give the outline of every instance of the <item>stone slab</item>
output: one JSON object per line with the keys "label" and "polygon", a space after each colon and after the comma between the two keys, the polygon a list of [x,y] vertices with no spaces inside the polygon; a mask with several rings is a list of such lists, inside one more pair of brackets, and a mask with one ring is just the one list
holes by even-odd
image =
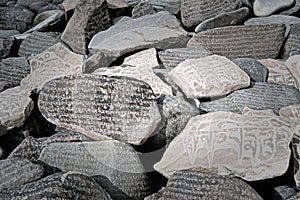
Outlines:
{"label": "stone slab", "polygon": [[290,33],[284,47],[284,53],[283,58],[287,58],[294,55],[300,54],[300,21],[299,23],[292,25]]}
{"label": "stone slab", "polygon": [[295,0],[287,0],[283,1],[277,0],[255,0],[253,6],[253,10],[255,15],[258,16],[267,16],[284,9],[289,7],[293,4]]}
{"label": "stone slab", "polygon": [[158,61],[156,56],[157,52],[155,48],[149,48],[151,49],[144,50],[142,51],[125,58],[123,64],[128,65],[130,65],[138,67],[145,67],[150,69],[158,67],[159,65]]}
{"label": "stone slab", "polygon": [[300,88],[300,55],[292,55],[294,56],[290,56],[285,62],[286,65],[293,76],[296,82],[297,86],[297,88]]}

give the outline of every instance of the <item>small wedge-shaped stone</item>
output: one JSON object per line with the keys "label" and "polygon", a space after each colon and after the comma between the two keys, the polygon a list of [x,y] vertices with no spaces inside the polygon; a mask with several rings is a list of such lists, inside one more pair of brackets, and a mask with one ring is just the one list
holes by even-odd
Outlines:
{"label": "small wedge-shaped stone", "polygon": [[197,59],[190,59],[185,61],[181,63],[168,74],[175,83],[181,88],[188,98],[197,98],[214,97],[224,95],[229,93],[232,91],[249,86],[250,84],[250,77],[234,63],[225,57],[223,56],[214,55],[203,58]]}
{"label": "small wedge-shaped stone", "polygon": [[293,25],[290,32],[289,36],[285,44],[284,49],[284,53],[283,58],[287,58],[293,55],[300,54],[300,22],[298,23]]}
{"label": "small wedge-shaped stone", "polygon": [[76,172],[69,172],[65,173],[56,173],[34,182],[28,183],[17,187],[7,188],[0,190],[0,195],[2,199],[9,199],[13,200],[26,199],[95,199],[112,200],[111,198],[105,191],[96,181],[89,177],[83,174]]}
{"label": "small wedge-shaped stone", "polygon": [[256,82],[266,82],[268,77],[268,69],[263,65],[255,59],[249,58],[238,58],[233,60],[233,62],[236,64],[250,76],[250,78]]}
{"label": "small wedge-shaped stone", "polygon": [[229,12],[234,10],[242,6],[242,4],[240,0],[230,0],[232,1],[226,0],[182,0],[181,9],[181,13],[182,23],[187,27],[191,27],[198,24],[203,21],[216,16],[225,12]]}
{"label": "small wedge-shaped stone", "polygon": [[138,145],[144,142],[156,128],[159,123],[161,118],[153,92],[149,85],[144,82],[124,77],[110,77],[98,75],[81,74],[62,77],[48,82],[44,86],[39,97],[39,108],[41,112],[47,120],[59,126],[79,132],[97,140],[109,137]]}
{"label": "small wedge-shaped stone", "polygon": [[42,166],[35,164],[31,163],[29,160],[21,158],[8,158],[10,159],[0,160],[0,190],[4,188],[12,187],[12,188],[38,179],[42,177],[44,173],[44,170]]}
{"label": "small wedge-shaped stone", "polygon": [[45,82],[60,77],[71,74],[82,72],[83,60],[83,56],[72,52],[64,45],[62,43],[58,43],[53,46],[47,49],[30,60],[31,72],[28,76],[21,81],[21,85],[28,88],[31,91],[36,89],[39,91]]}
{"label": "small wedge-shaped stone", "polygon": [[150,49],[142,51],[130,56],[125,58],[123,64],[128,65],[130,65],[138,67],[146,67],[150,69],[154,68],[159,66],[156,55],[157,53],[155,48],[150,48]]}
{"label": "small wedge-shaped stone", "polygon": [[284,9],[289,7],[293,4],[295,0],[287,0],[283,1],[279,0],[255,0],[253,6],[254,14],[257,16],[267,16],[272,14],[276,12]]}
{"label": "small wedge-shaped stone", "polygon": [[242,113],[244,107],[248,107],[253,109],[260,110],[272,109],[276,114],[278,113],[280,108],[291,105],[298,104],[300,103],[300,93],[295,87],[287,85],[274,84],[272,83],[256,82],[252,88],[239,90],[233,92],[229,95],[223,98],[216,100],[208,102],[201,102],[200,107],[203,110],[208,112],[223,111],[227,111],[231,112]]}
{"label": "small wedge-shaped stone", "polygon": [[289,147],[293,134],[289,124],[282,120],[270,110],[259,111],[246,109],[243,114],[239,114],[221,111],[198,116],[191,118],[184,130],[171,142],[160,162],[153,167],[168,178],[175,170],[197,168],[203,168],[222,175],[226,175],[233,174],[246,180],[251,181],[258,180],[280,176],[287,170],[291,153]]}
{"label": "small wedge-shaped stone", "polygon": [[107,177],[110,182],[128,197],[135,199],[144,197],[150,194],[149,181],[148,177],[145,173],[145,170],[135,150],[128,144],[112,140],[103,140],[105,141],[89,142],[55,143],[47,146],[42,152],[39,159],[51,166],[57,167],[63,171],[77,171],[91,176],[95,176],[99,175]]}
{"label": "small wedge-shaped stone", "polygon": [[188,42],[188,47],[196,47],[200,44],[210,51],[215,54],[221,55],[225,56],[229,58],[237,58],[248,57],[257,59],[276,58],[278,55],[282,44],[284,39],[284,32],[285,30],[284,25],[274,24],[268,25],[260,25],[238,26],[230,26],[219,28],[212,29],[195,34],[193,38]]}
{"label": "small wedge-shaped stone", "polygon": [[300,88],[300,55],[296,55],[289,57],[286,61],[285,63],[289,70],[293,76],[297,84],[297,88]]}
{"label": "small wedge-shaped stone", "polygon": [[166,68],[167,67],[173,68],[175,67],[180,63],[186,60],[187,59],[192,59],[203,58],[212,54],[207,50],[201,46],[197,46],[197,48],[177,48],[164,50],[159,52],[159,57],[162,62]]}
{"label": "small wedge-shaped stone", "polygon": [[143,2],[144,3],[139,3],[133,8],[132,13],[132,18],[137,18],[148,14],[152,14],[156,13],[156,12],[153,6],[149,3]]}
{"label": "small wedge-shaped stone", "polygon": [[193,170],[182,170],[178,171],[172,175],[165,188],[159,196],[158,200],[175,199],[222,199],[239,200],[243,199],[262,200],[258,193],[249,185],[241,180],[236,178],[232,178],[228,176],[223,176],[204,172],[200,172]]}

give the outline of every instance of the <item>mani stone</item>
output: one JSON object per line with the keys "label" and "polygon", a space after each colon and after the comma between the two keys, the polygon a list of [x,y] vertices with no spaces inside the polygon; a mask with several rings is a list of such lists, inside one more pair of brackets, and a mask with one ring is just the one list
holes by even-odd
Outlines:
{"label": "mani stone", "polygon": [[39,180],[22,185],[17,187],[7,188],[0,190],[0,194],[1,198],[6,199],[10,199],[14,200],[21,199],[95,199],[112,200],[111,198],[105,191],[96,181],[89,177],[83,174],[76,172],[68,172],[66,173],[56,173]]}
{"label": "mani stone", "polygon": [[300,21],[299,23],[292,25],[290,33],[286,42],[284,46],[284,53],[283,58],[287,58],[293,55],[300,54]]}
{"label": "mani stone", "polygon": [[116,58],[127,53],[138,50],[150,48],[154,47],[158,49],[165,49],[172,48],[185,47],[189,38],[186,31],[183,30],[181,26],[179,21],[174,16],[167,12],[163,11],[156,14],[148,15],[143,16],[136,19],[127,18],[123,18],[114,25],[107,30],[99,32],[94,36],[89,44],[89,49],[92,53],[98,51],[102,52],[108,56]]}
{"label": "mani stone", "polygon": [[55,79],[48,82],[44,85],[40,94],[38,103],[40,111],[47,120],[61,127],[77,131],[87,136],[96,140],[111,138],[127,142],[131,144],[139,145],[145,141],[157,127],[161,119],[153,91],[147,83],[138,80],[125,77],[110,77],[98,75],[84,74],[78,74],[76,75],[71,75]]}
{"label": "mani stone", "polygon": [[161,193],[158,199],[160,200],[173,199],[228,199],[232,200],[251,199],[262,200],[258,193],[249,185],[243,181],[239,179],[205,172],[199,172],[195,170],[181,170],[174,173],[169,180],[166,187]]}
{"label": "mani stone", "polygon": [[0,160],[0,189],[11,187],[12,188],[38,179],[42,177],[44,173],[44,170],[42,166],[35,164],[31,163],[29,160],[20,158],[8,158],[10,159]]}
{"label": "mani stone", "polygon": [[213,55],[204,58],[196,59],[189,59],[181,63],[168,74],[171,79],[180,87],[188,98],[203,98],[221,96],[230,93],[230,92],[241,88],[248,87],[250,84],[250,77],[234,63],[230,60],[223,56]]}
{"label": "mani stone", "polygon": [[48,48],[54,45],[60,41],[59,36],[61,36],[57,33],[53,32],[32,32],[27,38],[23,40],[20,46],[18,53],[19,56],[30,57],[30,56],[34,56],[42,52]]}
{"label": "mani stone", "polygon": [[276,58],[278,55],[284,39],[284,25],[274,24],[268,25],[260,25],[238,26],[230,26],[218,28],[213,29],[197,33],[188,43],[188,47],[196,47],[200,45],[212,52],[212,53],[225,56],[232,59],[237,58],[248,57],[257,59],[272,58]]}
{"label": "mani stone", "polygon": [[187,59],[192,59],[203,58],[212,54],[202,46],[198,46],[195,48],[177,48],[164,50],[159,52],[159,57],[165,67],[172,68],[176,67],[178,64],[186,60]]}
{"label": "mani stone", "polygon": [[105,55],[105,54],[101,52],[97,52],[90,57],[88,59],[84,60],[83,70],[81,70],[85,73],[91,73],[95,71],[96,69],[104,67],[108,67],[113,61],[113,58],[110,57]]}
{"label": "mani stone", "polygon": [[150,3],[144,2],[143,3],[139,3],[133,8],[132,13],[132,18],[138,18],[145,15],[149,14],[153,14],[157,12],[155,10],[154,8]]}
{"label": "mani stone", "polygon": [[145,50],[125,58],[123,64],[128,65],[130,65],[138,67],[145,67],[151,69],[159,66],[156,55],[157,53],[155,48],[151,48],[146,50]]}
{"label": "mani stone", "polygon": [[267,16],[284,9],[289,7],[292,6],[295,0],[287,0],[283,1],[279,0],[255,0],[253,6],[253,10],[255,15],[258,16]]}
{"label": "mani stone", "polygon": [[190,119],[184,130],[172,141],[163,156],[160,162],[154,165],[154,168],[168,178],[177,170],[194,168],[199,169],[204,169],[222,175],[233,175],[244,179],[250,181],[260,180],[275,177],[284,174],[288,167],[291,153],[289,147],[293,134],[289,124],[282,120],[270,110],[257,111],[246,108],[242,114],[220,111],[197,116]]}
{"label": "mani stone", "polygon": [[283,85],[271,83],[260,82],[256,82],[251,88],[239,90],[233,92],[227,96],[223,98],[211,101],[205,102],[201,102],[200,107],[203,110],[207,112],[224,111],[242,113],[244,107],[248,107],[252,109],[259,110],[264,110],[271,109],[277,114],[280,108],[291,105],[298,104],[300,103],[300,93],[295,87],[287,85]]}
{"label": "mani stone", "polygon": [[300,55],[294,55],[292,56],[291,56],[287,59],[285,63],[289,70],[293,76],[296,82],[297,86],[297,88],[300,88]]}
{"label": "mani stone", "polygon": [[[57,167],[63,171],[77,171],[88,175],[89,176],[98,176],[100,175],[106,177],[112,184],[112,188],[107,189],[112,191],[115,187],[129,199],[143,198],[150,194],[151,190],[148,177],[145,172],[145,170],[135,150],[128,144],[112,140],[103,140],[105,141],[89,142],[56,143],[48,145],[42,152],[39,159],[51,166]],[[109,190],[108,193],[112,193]]]}
{"label": "mani stone", "polygon": [[250,76],[250,78],[256,82],[266,82],[268,77],[268,68],[263,65],[255,59],[251,58],[238,58],[233,60],[233,62],[236,64],[244,71]]}
{"label": "mani stone", "polygon": [[0,37],[0,59],[2,59],[8,57],[12,52],[14,48],[16,42],[15,38],[11,37],[7,37],[3,38]]}
{"label": "mani stone", "polygon": [[222,13],[212,18],[210,18],[202,22],[195,28],[195,32],[205,31],[206,30],[215,28],[227,26],[239,24],[245,20],[245,19],[249,14],[249,8],[245,7],[240,8],[240,9],[229,12]]}
{"label": "mani stone", "polygon": [[31,112],[33,108],[33,102],[29,96],[30,92],[20,86],[12,88],[10,88],[0,93],[0,128],[1,126],[0,136],[4,134],[7,130],[18,127],[22,126],[25,120],[29,115]]}
{"label": "mani stone", "polygon": [[63,33],[61,38],[65,43],[69,45],[72,50],[78,53],[87,54],[87,46],[92,37],[97,33],[101,31],[105,30],[111,26],[111,22],[108,9],[107,4],[105,0],[86,0],[81,3],[76,5],[75,10],[73,15],[69,21]]}
{"label": "mani stone", "polygon": [[297,190],[295,188],[291,188],[291,187],[284,185],[286,186],[279,186],[274,188],[274,190],[283,198],[281,199],[285,199],[285,200],[297,194]]}
{"label": "mani stone", "polygon": [[226,0],[180,0],[182,1],[181,8],[181,16],[183,25],[187,27],[191,27],[196,25],[206,20],[216,16],[225,12],[229,12],[237,9],[241,7],[242,5],[241,1],[239,0],[230,0],[232,1]]}
{"label": "mani stone", "polygon": [[83,55],[76,54],[69,50],[66,46],[61,43],[57,43],[34,57],[30,61],[31,73],[25,78],[21,81],[21,85],[28,88],[30,91],[37,90],[37,93],[41,89],[44,83],[53,79],[67,75],[72,74],[78,73],[82,72],[83,60]]}

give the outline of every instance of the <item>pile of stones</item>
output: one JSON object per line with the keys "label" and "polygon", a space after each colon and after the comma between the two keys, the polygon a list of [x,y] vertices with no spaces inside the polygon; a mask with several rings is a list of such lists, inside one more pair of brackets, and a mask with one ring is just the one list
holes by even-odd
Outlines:
{"label": "pile of stones", "polygon": [[168,199],[300,199],[300,47],[300,0],[86,0],[0,0],[0,199],[106,199],[110,200],[133,199],[161,200]]}

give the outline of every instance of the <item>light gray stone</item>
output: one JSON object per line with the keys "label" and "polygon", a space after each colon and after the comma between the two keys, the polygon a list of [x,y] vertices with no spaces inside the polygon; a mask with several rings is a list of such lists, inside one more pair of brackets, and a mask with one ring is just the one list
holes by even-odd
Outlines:
{"label": "light gray stone", "polygon": [[287,58],[294,55],[298,54],[299,56],[300,52],[300,21],[299,23],[292,25],[290,33],[284,47],[284,53],[283,58]]}
{"label": "light gray stone", "polygon": [[257,16],[267,16],[272,14],[278,11],[282,10],[291,6],[294,2],[294,0],[287,0],[283,1],[279,0],[255,0],[253,6],[254,14]]}
{"label": "light gray stone", "polygon": [[285,63],[295,80],[297,85],[297,88],[300,88],[300,55],[294,55],[290,57],[285,61]]}
{"label": "light gray stone", "polygon": [[125,58],[123,64],[128,65],[130,65],[138,67],[145,67],[150,69],[155,68],[159,66],[156,55],[157,53],[155,48],[153,48],[146,50],[142,51],[130,56]]}
{"label": "light gray stone", "polygon": [[18,34],[20,34],[20,32],[16,30],[0,30],[0,38],[4,38],[12,36]]}

